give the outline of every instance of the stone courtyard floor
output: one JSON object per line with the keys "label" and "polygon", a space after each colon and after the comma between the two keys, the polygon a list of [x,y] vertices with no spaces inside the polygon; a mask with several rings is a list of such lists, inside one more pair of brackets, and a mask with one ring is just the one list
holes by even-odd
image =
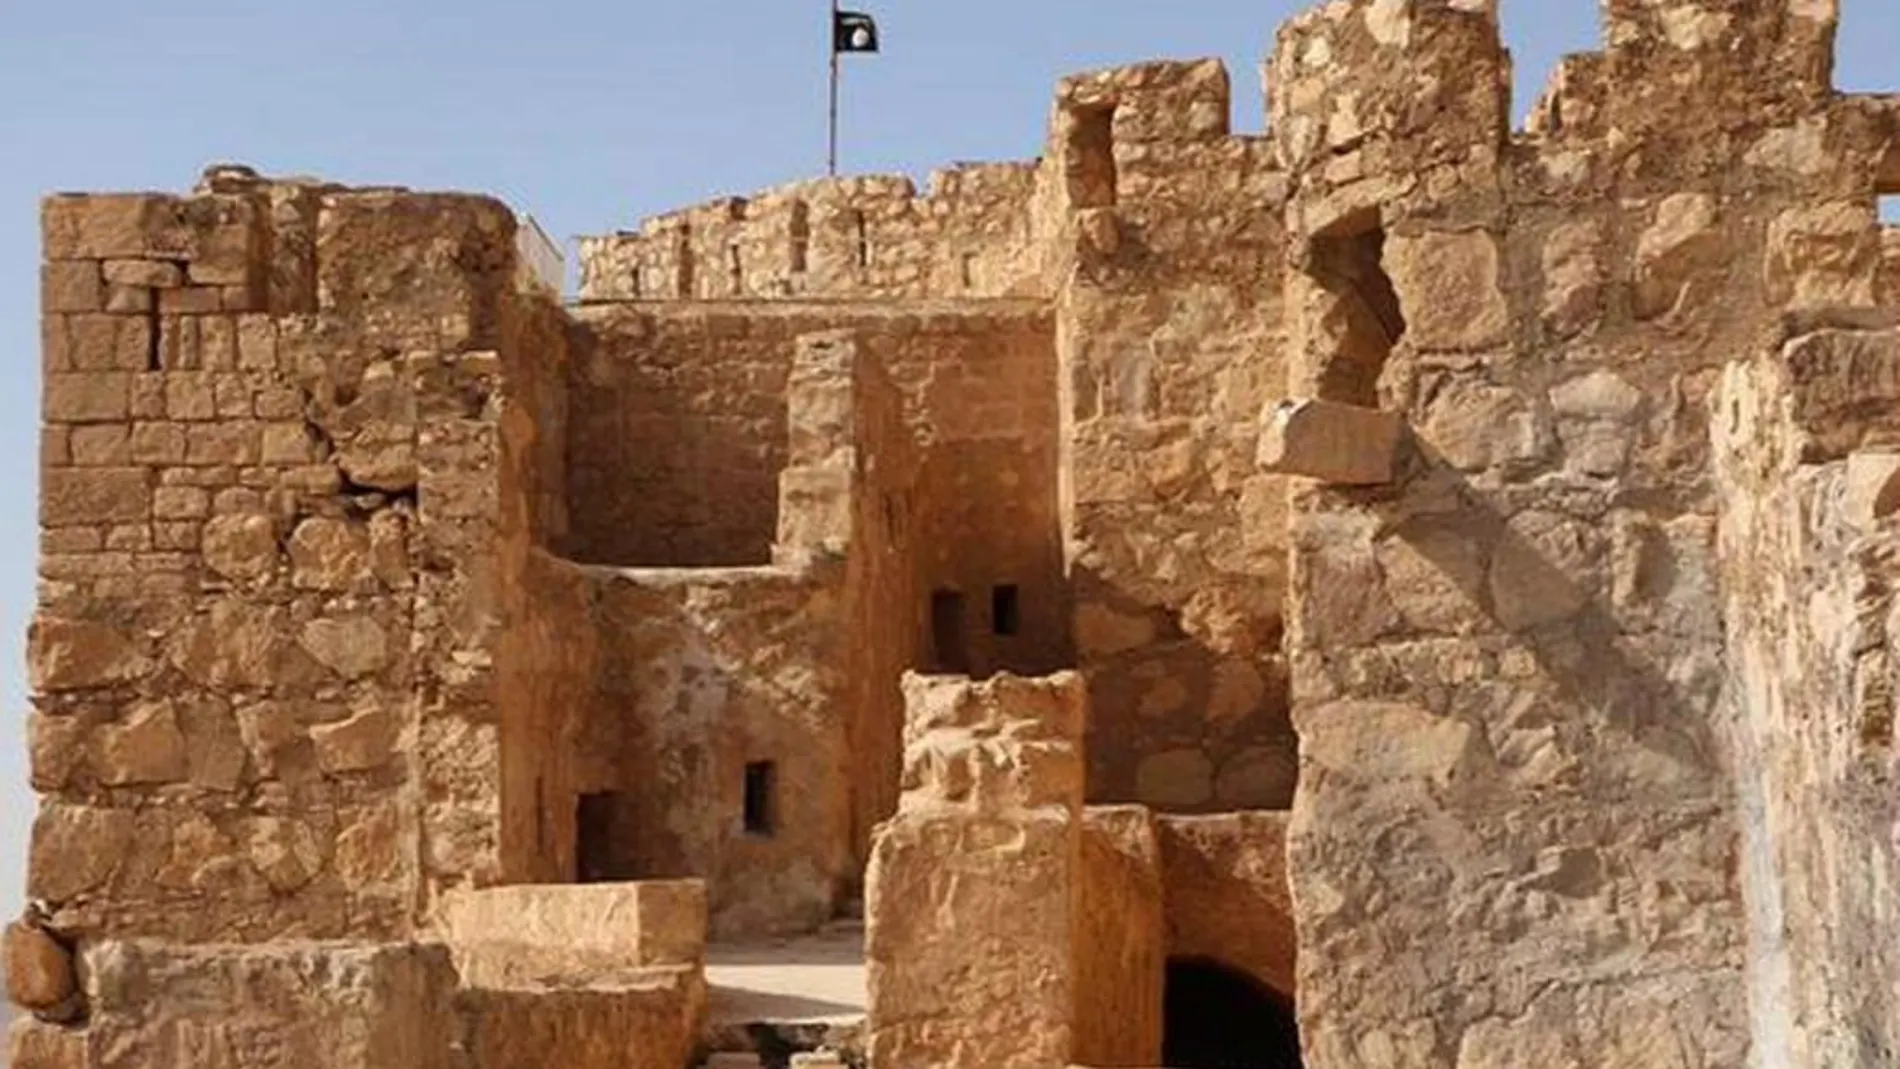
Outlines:
{"label": "stone courtyard floor", "polygon": [[861,923],[837,924],[817,934],[786,939],[708,946],[706,976],[709,991],[708,1021],[714,1029],[755,1024],[834,1026],[855,1026],[863,1020],[867,997]]}

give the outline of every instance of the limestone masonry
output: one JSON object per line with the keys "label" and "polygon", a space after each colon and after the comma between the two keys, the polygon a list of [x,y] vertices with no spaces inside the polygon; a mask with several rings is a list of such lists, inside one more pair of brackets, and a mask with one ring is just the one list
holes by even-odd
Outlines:
{"label": "limestone masonry", "polygon": [[[1832,89],[1835,0],[1604,0],[1604,50],[1569,58],[1517,133],[1493,0],[1334,0],[1282,27],[1268,69],[1270,131],[1233,134],[1228,73],[1216,61],[1151,63],[1062,81],[1040,160],[944,170],[922,195],[903,178],[836,178],[703,205],[582,242],[580,300],[564,305],[546,238],[494,199],[274,179],[219,165],[189,194],[58,195],[44,201],[42,538],[31,648],[32,906],[5,934],[13,1069],[481,1069],[1313,1067],[1317,1069],[1875,1069],[1900,1065],[1900,230],[1881,227],[1877,198],[1900,193],[1900,100]],[[796,985],[768,999],[720,977],[840,944],[864,967],[861,1003]]]}

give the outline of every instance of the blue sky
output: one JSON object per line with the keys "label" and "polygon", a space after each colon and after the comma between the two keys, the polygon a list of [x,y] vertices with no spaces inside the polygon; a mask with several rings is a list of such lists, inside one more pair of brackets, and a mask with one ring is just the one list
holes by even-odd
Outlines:
{"label": "blue sky", "polygon": [[[646,213],[816,174],[824,168],[825,0],[582,0],[536,5],[482,0],[328,0],[320,6],[273,0],[97,0],[87,5],[0,0],[0,457],[0,480],[15,489],[0,500],[0,915],[11,916],[20,900],[23,841],[34,800],[25,786],[23,640],[33,598],[37,424],[37,198],[53,190],[188,189],[206,162],[235,159],[270,173],[314,174],[341,181],[490,192],[535,215],[557,239],[629,226]],[[1259,63],[1280,20],[1308,4],[1289,0],[956,0],[858,0],[882,25],[885,55],[847,58],[843,169],[925,174],[944,161],[1027,158],[1038,153],[1054,80],[1067,72],[1158,57],[1223,56],[1235,76],[1238,129],[1260,128]],[[1507,33],[1518,63],[1520,116],[1560,54],[1595,47],[1596,0],[1504,0]],[[1891,0],[1847,0],[1839,82],[1848,89],[1899,88],[1900,7]]]}

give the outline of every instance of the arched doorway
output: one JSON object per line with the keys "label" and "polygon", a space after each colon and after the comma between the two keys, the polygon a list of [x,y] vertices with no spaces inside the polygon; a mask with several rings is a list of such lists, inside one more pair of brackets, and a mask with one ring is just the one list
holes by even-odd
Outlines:
{"label": "arched doorway", "polygon": [[1206,959],[1173,959],[1167,964],[1164,1003],[1163,1064],[1173,1069],[1301,1069],[1302,1061],[1293,1001],[1239,971]]}

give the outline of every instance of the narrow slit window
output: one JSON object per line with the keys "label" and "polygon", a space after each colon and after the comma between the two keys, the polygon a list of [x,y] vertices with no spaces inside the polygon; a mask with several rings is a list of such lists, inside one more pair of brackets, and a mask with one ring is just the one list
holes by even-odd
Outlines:
{"label": "narrow slit window", "polygon": [[1019,588],[1013,584],[995,586],[992,591],[992,630],[995,635],[1007,637],[1018,635],[1020,628],[1020,603]]}
{"label": "narrow slit window", "polygon": [[856,251],[856,262],[858,267],[863,268],[869,267],[871,263],[871,252],[868,231],[868,224],[864,211],[852,211],[852,220],[855,233]]}
{"label": "narrow slit window", "polygon": [[727,262],[730,288],[734,296],[742,296],[744,291],[744,278],[741,248],[735,243],[727,246]]}
{"label": "narrow slit window", "polygon": [[808,270],[810,235],[808,206],[802,201],[793,204],[789,221],[790,261],[790,270],[794,273],[802,273]]}
{"label": "narrow slit window", "polygon": [[744,775],[743,824],[746,834],[757,836],[771,836],[777,831],[777,777],[775,761],[747,763]]}

